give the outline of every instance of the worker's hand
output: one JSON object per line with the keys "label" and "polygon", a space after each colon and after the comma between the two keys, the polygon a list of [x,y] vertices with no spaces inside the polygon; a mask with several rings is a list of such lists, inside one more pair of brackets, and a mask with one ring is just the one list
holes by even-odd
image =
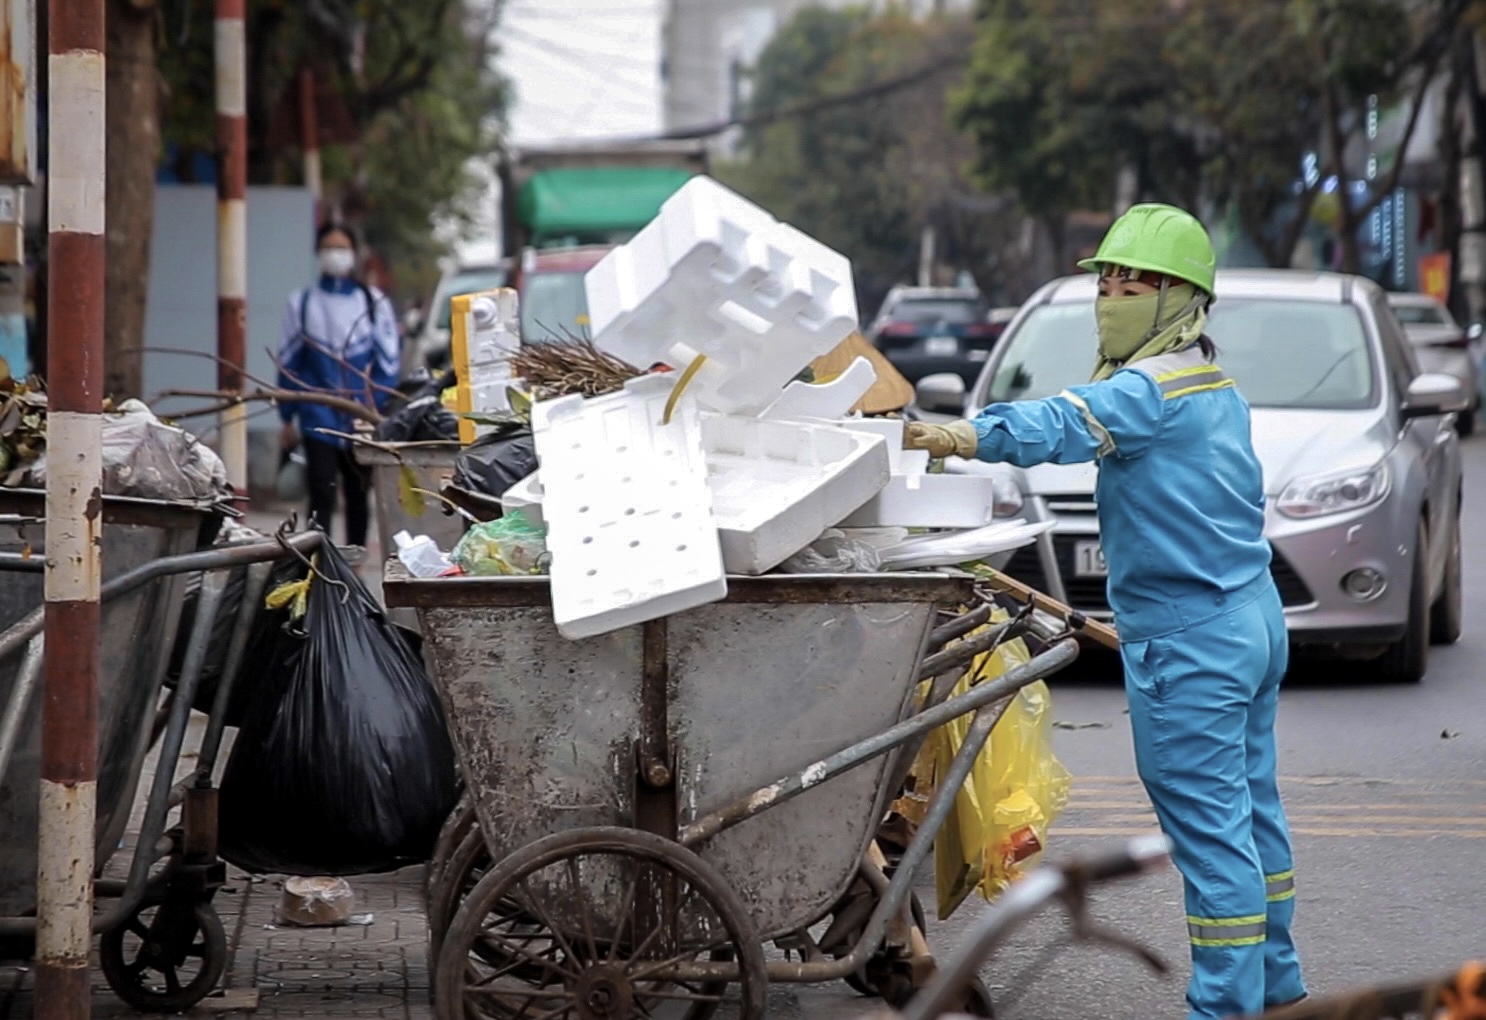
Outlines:
{"label": "worker's hand", "polygon": [[975,458],[979,439],[974,427],[968,420],[960,419],[944,425],[911,422],[906,425],[903,445],[906,450],[927,450],[933,458],[944,458],[952,455],[968,459]]}
{"label": "worker's hand", "polygon": [[291,451],[298,445],[299,439],[297,431],[294,423],[292,421],[284,423],[281,431],[280,438],[281,449],[287,451]]}

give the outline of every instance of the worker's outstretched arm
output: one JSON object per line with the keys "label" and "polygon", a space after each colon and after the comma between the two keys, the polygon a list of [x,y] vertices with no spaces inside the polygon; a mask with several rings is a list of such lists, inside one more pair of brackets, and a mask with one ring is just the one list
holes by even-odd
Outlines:
{"label": "worker's outstretched arm", "polygon": [[991,404],[973,419],[942,425],[909,424],[905,441],[907,448],[928,450],[936,456],[954,455],[992,462],[1007,462],[1025,467],[1043,463],[1079,463],[1110,455],[1133,457],[1145,452],[1161,426],[1164,397],[1155,382],[1141,371],[1122,371],[1101,382],[1075,387],[1045,399]]}

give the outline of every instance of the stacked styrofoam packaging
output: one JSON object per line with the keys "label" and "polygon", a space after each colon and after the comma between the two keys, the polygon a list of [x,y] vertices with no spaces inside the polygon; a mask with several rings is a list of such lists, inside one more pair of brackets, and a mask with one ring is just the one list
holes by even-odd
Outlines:
{"label": "stacked styrofoam packaging", "polygon": [[791,381],[814,359],[836,348],[857,326],[857,311],[848,260],[705,177],[696,177],[664,204],[659,216],[629,243],[611,252],[585,278],[595,344],[641,369],[664,363],[674,371],[634,379],[620,392],[596,398],[567,397],[536,404],[532,422],[542,471],[506,494],[505,503],[543,519],[548,528],[554,620],[570,639],[597,635],[726,597],[726,574],[761,574],[773,569],[839,523],[965,527],[988,522],[992,499],[982,478],[927,476],[927,457],[902,450],[902,423],[844,418],[876,378],[869,362],[861,358],[836,380],[817,387]]}

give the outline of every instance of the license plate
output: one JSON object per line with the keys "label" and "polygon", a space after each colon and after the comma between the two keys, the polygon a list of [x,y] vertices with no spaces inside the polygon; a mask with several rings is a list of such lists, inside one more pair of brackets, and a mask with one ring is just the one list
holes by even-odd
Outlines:
{"label": "license plate", "polygon": [[935,357],[946,357],[958,355],[959,350],[958,340],[952,337],[931,337],[926,340],[925,345],[926,354]]}
{"label": "license plate", "polygon": [[1074,547],[1074,566],[1076,577],[1106,577],[1108,572],[1101,546],[1098,541],[1078,541]]}

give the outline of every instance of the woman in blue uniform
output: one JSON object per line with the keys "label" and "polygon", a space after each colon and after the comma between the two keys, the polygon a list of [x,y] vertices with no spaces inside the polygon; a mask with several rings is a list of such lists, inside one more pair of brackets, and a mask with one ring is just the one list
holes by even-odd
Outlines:
{"label": "woman in blue uniform", "polygon": [[1098,461],[1097,503],[1112,606],[1120,638],[1138,769],[1184,879],[1193,971],[1187,994],[1191,1020],[1214,1020],[1300,1000],[1306,995],[1292,934],[1294,875],[1290,840],[1277,785],[1274,723],[1289,650],[1281,604],[1270,574],[1261,468],[1252,448],[1248,405],[1218,364],[1202,329],[1214,296],[1215,260],[1209,236],[1196,218],[1169,205],[1137,205],[1114,224],[1094,257],[1080,264],[1100,274],[1096,314],[1100,350],[1091,382],[1047,399],[988,405],[975,419],[943,425],[910,424],[906,444],[909,448],[1017,465]]}

